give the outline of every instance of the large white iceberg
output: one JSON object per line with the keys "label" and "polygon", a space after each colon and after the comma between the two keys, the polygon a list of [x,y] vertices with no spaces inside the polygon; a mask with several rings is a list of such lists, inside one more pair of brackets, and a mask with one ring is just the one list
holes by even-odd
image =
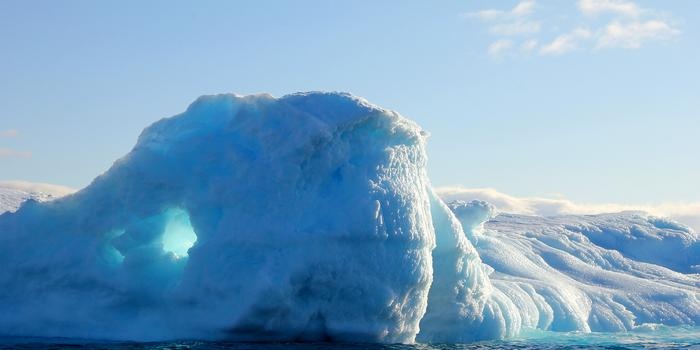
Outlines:
{"label": "large white iceberg", "polygon": [[[609,239],[585,222],[553,232],[532,218],[507,217],[506,224],[482,224],[492,217],[492,208],[483,202],[444,204],[433,191],[426,173],[425,132],[406,118],[350,95],[339,93],[300,93],[277,98],[267,95],[220,95],[200,97],[183,114],[156,122],[144,131],[133,150],[87,187],[75,194],[45,203],[27,202],[17,212],[0,214],[0,311],[0,335],[45,336],[140,340],[180,339],[185,338],[249,340],[312,340],[386,342],[434,341],[451,342],[501,338],[518,334],[523,327],[580,331],[629,329],[643,322],[693,325],[699,322],[698,298],[700,281],[696,272],[697,235],[669,221],[646,222],[658,229],[652,238],[627,230]],[[680,243],[687,258],[654,258],[648,242],[673,250]],[[522,219],[543,231],[526,230]],[[643,244],[632,242],[631,236],[648,240]]]}
{"label": "large white iceberg", "polygon": [[513,329],[529,328],[557,331],[602,332],[629,331],[652,324],[681,325],[698,325],[700,321],[700,275],[696,274],[700,250],[698,235],[686,226],[637,212],[595,215],[543,217],[495,213],[493,206],[481,201],[463,202],[450,202],[450,207],[464,227],[484,263],[493,269],[490,278],[495,290],[493,296],[504,308],[502,323]]}
{"label": "large white iceberg", "polygon": [[386,342],[412,342],[425,309],[432,276],[431,252],[434,242],[426,174],[425,135],[415,123],[347,94],[310,93],[289,95],[279,99],[266,95],[245,96],[229,95],[207,96],[198,99],[183,114],[154,123],[144,131],[134,149],[86,188],[73,195],[46,203],[29,202],[14,214],[0,215],[0,246],[6,247],[0,258],[0,334],[146,340],[184,338],[259,340],[287,339]]}

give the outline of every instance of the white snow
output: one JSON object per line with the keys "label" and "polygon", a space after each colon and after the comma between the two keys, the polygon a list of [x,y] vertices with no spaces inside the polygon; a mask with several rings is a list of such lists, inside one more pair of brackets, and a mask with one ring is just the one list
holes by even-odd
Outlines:
{"label": "white snow", "polygon": [[[683,225],[637,212],[624,212],[615,214],[543,217],[508,214],[501,214],[484,223],[483,233],[477,237],[475,246],[482,260],[494,269],[490,279],[494,286],[514,306],[508,312],[516,326],[558,331],[628,331],[645,324],[660,323],[671,325],[697,325],[700,321],[700,275],[696,274],[700,256],[700,244],[697,234]],[[475,207],[481,219],[483,210],[478,204],[483,202],[468,203],[457,201],[450,205],[464,225],[479,223],[465,208]]]}
{"label": "white snow", "polygon": [[72,193],[76,191],[67,187],[41,183],[34,183],[23,181],[0,181],[0,214],[4,212],[10,211],[14,212],[25,201],[30,199],[35,201],[42,202],[55,199]]}
{"label": "white snow", "polygon": [[459,186],[436,187],[436,192],[444,202],[451,202],[457,200],[468,202],[472,200],[482,200],[493,204],[499,211],[516,214],[544,216],[567,215],[591,215],[605,213],[616,213],[626,211],[642,211],[658,217],[665,217],[684,224],[692,228],[696,231],[700,231],[700,201],[665,202],[640,204],[628,203],[624,204],[604,202],[590,203],[575,201],[560,195],[553,195],[553,197],[518,197],[490,188],[468,188]]}
{"label": "white snow", "polygon": [[72,195],[46,202],[28,201],[17,212],[0,214],[0,335],[49,336],[107,339],[150,340],[193,338],[245,340],[316,340],[402,343],[415,341],[458,342],[515,336],[524,329],[595,331],[624,331],[653,324],[692,325],[700,324],[698,237],[694,231],[674,222],[634,212],[593,216],[538,217],[495,213],[493,206],[483,201],[444,203],[432,189],[426,171],[426,133],[413,122],[355,96],[339,93],[300,93],[277,98],[267,95],[221,95],[200,97],[181,115],[156,122],[144,131],[134,149],[84,189]]}

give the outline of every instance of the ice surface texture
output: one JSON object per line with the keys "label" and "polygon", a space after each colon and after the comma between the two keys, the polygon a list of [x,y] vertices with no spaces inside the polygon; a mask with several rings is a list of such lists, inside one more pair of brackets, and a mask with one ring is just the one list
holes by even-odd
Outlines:
{"label": "ice surface texture", "polygon": [[505,307],[503,322],[511,328],[534,328],[558,331],[603,332],[628,331],[655,324],[680,325],[699,325],[700,319],[700,275],[689,273],[697,269],[700,247],[697,234],[685,226],[641,213],[630,212],[611,214],[577,216],[541,217],[507,214],[501,214],[486,222],[484,220],[495,215],[488,204],[478,201],[466,203],[458,201],[449,205],[465,227],[477,227],[479,235],[474,235],[473,242],[482,260],[496,271],[489,276],[495,290],[493,297],[498,298]]}
{"label": "ice surface texture", "polygon": [[42,202],[58,198],[74,192],[72,188],[54,185],[38,183],[32,183],[21,181],[0,181],[0,214],[7,211],[15,211],[25,200],[30,200]]}
{"label": "ice surface texture", "polygon": [[[425,170],[425,136],[417,125],[395,113],[372,106],[365,101],[345,94],[310,93],[274,98],[268,95],[242,96],[230,95],[204,96],[195,102],[181,115],[154,123],[144,131],[134,149],[86,188],[73,195],[43,204],[29,203],[15,213],[0,216],[0,245],[7,248],[0,257],[0,334],[124,339],[223,338],[246,340],[284,339],[395,342],[412,342],[424,312],[432,276],[431,252],[434,242]],[[171,219],[185,213],[197,240],[185,258],[163,249]]]}
{"label": "ice surface texture", "polygon": [[[133,340],[157,340],[190,338],[246,340],[312,340],[386,342],[439,341],[450,342],[500,338],[517,334],[522,327],[562,330],[627,330],[643,322],[695,325],[699,321],[697,259],[697,235],[674,222],[646,220],[638,231],[638,218],[611,216],[612,222],[499,216],[484,227],[494,210],[485,202],[457,203],[448,208],[433,192],[426,173],[425,132],[408,119],[345,93],[301,93],[282,97],[223,95],[200,97],[183,114],[154,123],[143,132],[133,150],[86,188],[70,196],[44,203],[29,201],[16,212],[0,214],[0,311],[0,335],[47,336]],[[679,253],[656,257],[658,251]]]}

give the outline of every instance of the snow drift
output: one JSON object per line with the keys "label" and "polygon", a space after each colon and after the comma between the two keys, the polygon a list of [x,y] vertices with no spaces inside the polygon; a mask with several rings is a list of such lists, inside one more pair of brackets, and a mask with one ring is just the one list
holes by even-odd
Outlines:
{"label": "snow drift", "polygon": [[[669,221],[644,221],[655,231],[632,230],[638,219],[617,221],[618,234],[608,237],[605,222],[568,220],[507,217],[506,224],[483,224],[494,215],[487,202],[444,204],[432,190],[426,173],[425,132],[408,119],[345,93],[301,93],[282,97],[223,95],[200,97],[183,114],[154,123],[143,132],[133,150],[87,187],[75,194],[45,203],[29,201],[16,212],[0,214],[0,287],[0,335],[47,336],[141,340],[188,338],[248,340],[315,340],[385,342],[439,341],[452,342],[499,338],[517,334],[524,327],[558,330],[625,330],[644,322],[695,325],[699,320],[696,266],[697,235]],[[682,248],[686,257],[654,258],[652,252],[665,247],[670,251]]]}
{"label": "snow drift", "polygon": [[0,181],[0,214],[7,211],[16,211],[24,201],[31,200],[41,202],[52,200],[72,193],[76,190],[63,186],[40,183],[34,183],[23,181]]}
{"label": "snow drift", "polygon": [[534,328],[557,331],[602,332],[627,331],[650,324],[683,325],[697,325],[700,321],[700,275],[695,274],[700,253],[700,243],[695,232],[683,225],[637,212],[579,216],[542,217],[507,214],[495,215],[493,205],[480,201],[465,202],[457,201],[449,204],[464,226],[476,228],[472,240],[482,260],[495,271],[489,277],[497,292],[493,294],[505,301],[504,323],[514,328]]}

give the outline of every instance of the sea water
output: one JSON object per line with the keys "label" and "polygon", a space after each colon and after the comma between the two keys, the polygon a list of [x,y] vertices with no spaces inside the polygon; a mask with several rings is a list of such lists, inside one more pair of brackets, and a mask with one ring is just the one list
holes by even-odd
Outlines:
{"label": "sea water", "polygon": [[221,349],[246,350],[314,350],[320,349],[343,350],[368,349],[373,350],[419,350],[516,349],[520,350],[533,349],[667,349],[687,349],[700,350],[700,327],[679,327],[649,326],[639,328],[631,332],[605,333],[554,332],[542,331],[525,331],[517,338],[500,341],[492,341],[463,344],[398,344],[326,343],[248,343],[197,341],[147,342],[122,342],[90,341],[50,338],[0,338],[0,349],[42,349],[129,350],[133,349],[148,350],[181,350],[194,349],[198,350]]}

